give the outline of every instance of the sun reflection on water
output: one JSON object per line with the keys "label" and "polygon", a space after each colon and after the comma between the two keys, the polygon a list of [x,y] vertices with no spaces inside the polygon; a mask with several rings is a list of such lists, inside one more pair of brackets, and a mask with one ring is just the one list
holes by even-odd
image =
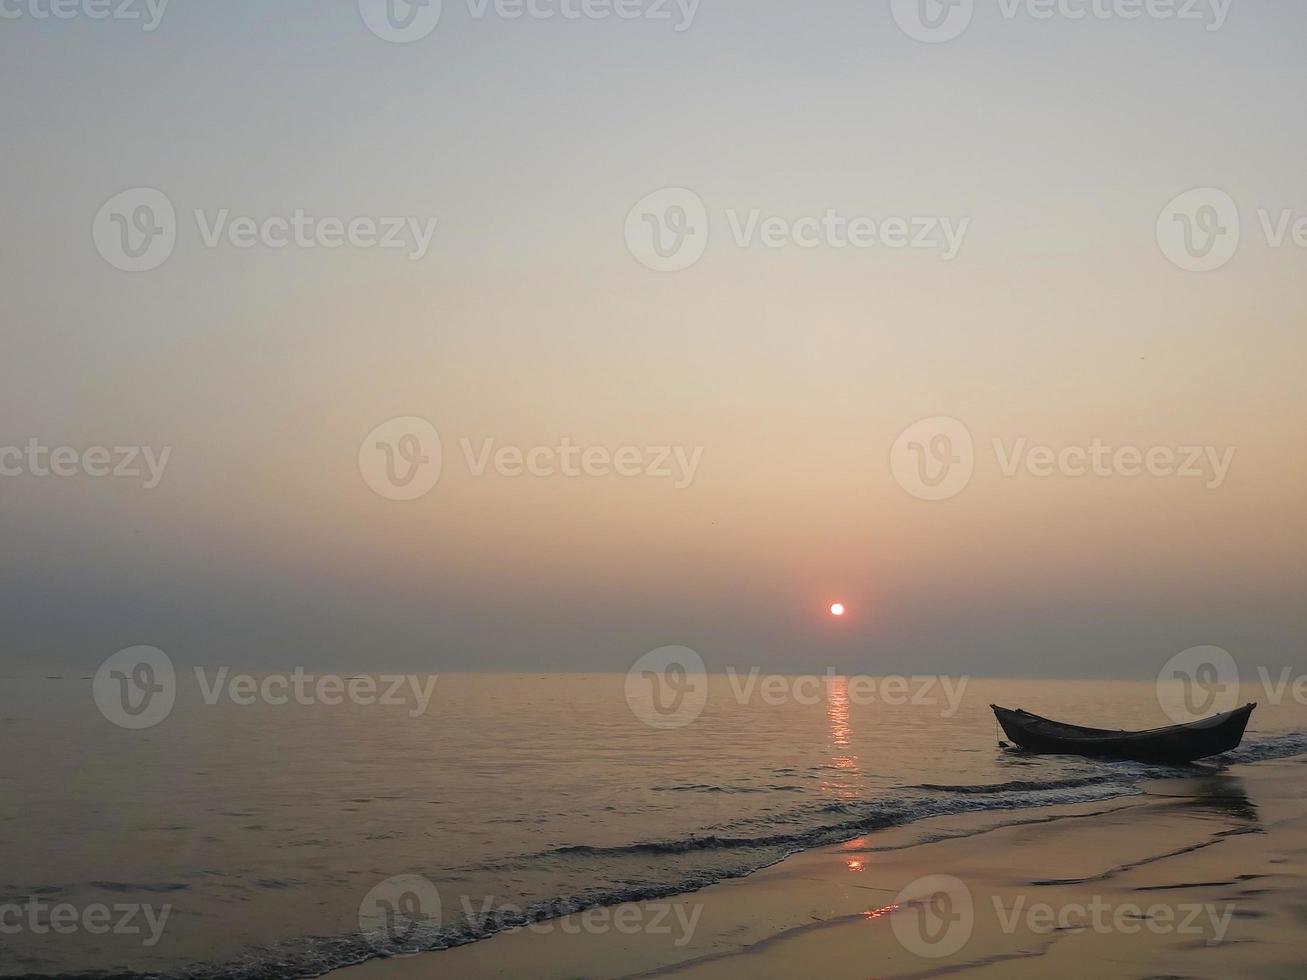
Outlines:
{"label": "sun reflection on water", "polygon": [[850,704],[847,677],[828,677],[826,686],[827,716],[830,742],[834,750],[828,766],[828,775],[823,782],[823,789],[841,799],[856,799],[858,795],[858,781],[861,775],[857,756],[848,749],[852,744],[853,732],[850,719]]}

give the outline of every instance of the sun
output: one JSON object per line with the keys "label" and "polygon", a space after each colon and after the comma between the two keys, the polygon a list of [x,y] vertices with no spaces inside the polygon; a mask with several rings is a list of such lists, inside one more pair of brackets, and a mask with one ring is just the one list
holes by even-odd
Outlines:
{"label": "sun", "polygon": [[845,606],[841,603],[832,603],[830,607],[830,612],[833,616],[840,617],[845,614]]}

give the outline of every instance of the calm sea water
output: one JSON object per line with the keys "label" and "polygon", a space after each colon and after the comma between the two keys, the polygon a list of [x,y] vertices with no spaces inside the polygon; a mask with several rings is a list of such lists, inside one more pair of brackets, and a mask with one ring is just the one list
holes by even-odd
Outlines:
{"label": "calm sea water", "polygon": [[[691,726],[653,730],[635,718],[624,697],[622,675],[463,675],[439,677],[429,709],[416,716],[411,702],[396,706],[203,703],[197,684],[184,682],[172,714],[156,727],[134,732],[109,724],[94,705],[88,678],[5,679],[0,697],[0,852],[0,903],[171,907],[154,945],[140,935],[18,930],[0,943],[0,974],[75,974],[99,970],[178,977],[310,977],[376,953],[360,935],[359,903],[387,877],[416,873],[436,884],[442,898],[442,920],[414,941],[427,949],[468,941],[512,923],[466,919],[465,908],[517,907],[549,912],[683,892],[773,863],[795,852],[939,814],[1034,807],[1132,794],[1142,780],[1168,772],[1128,763],[1025,757],[998,750],[991,701],[1075,720],[1132,728],[1166,724],[1149,683],[970,680],[953,714],[939,688],[929,704],[859,703],[839,679],[816,704],[767,703],[758,689],[742,704],[727,677],[713,676],[706,711]],[[1237,761],[1307,752],[1303,707],[1260,708]]]}

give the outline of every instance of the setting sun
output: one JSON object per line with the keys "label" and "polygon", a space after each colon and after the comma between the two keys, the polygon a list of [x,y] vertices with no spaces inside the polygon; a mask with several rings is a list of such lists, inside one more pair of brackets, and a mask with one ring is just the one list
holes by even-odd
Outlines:
{"label": "setting sun", "polygon": [[843,616],[845,613],[845,606],[841,603],[836,602],[830,606],[830,610],[831,614],[837,617]]}

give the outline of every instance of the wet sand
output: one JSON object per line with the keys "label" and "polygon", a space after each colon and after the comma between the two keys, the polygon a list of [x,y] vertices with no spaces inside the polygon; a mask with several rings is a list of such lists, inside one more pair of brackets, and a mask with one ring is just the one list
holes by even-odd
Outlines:
{"label": "wet sand", "polygon": [[1307,949],[1300,936],[1307,919],[1307,756],[1147,784],[1147,795],[1079,805],[939,818],[867,836],[834,848],[803,853],[752,876],[667,900],[597,911],[517,930],[459,949],[368,963],[339,973],[343,980],[528,977],[544,980],[633,977],[702,979],[819,977],[835,979],[964,977],[973,978],[1286,978],[1307,976]]}

